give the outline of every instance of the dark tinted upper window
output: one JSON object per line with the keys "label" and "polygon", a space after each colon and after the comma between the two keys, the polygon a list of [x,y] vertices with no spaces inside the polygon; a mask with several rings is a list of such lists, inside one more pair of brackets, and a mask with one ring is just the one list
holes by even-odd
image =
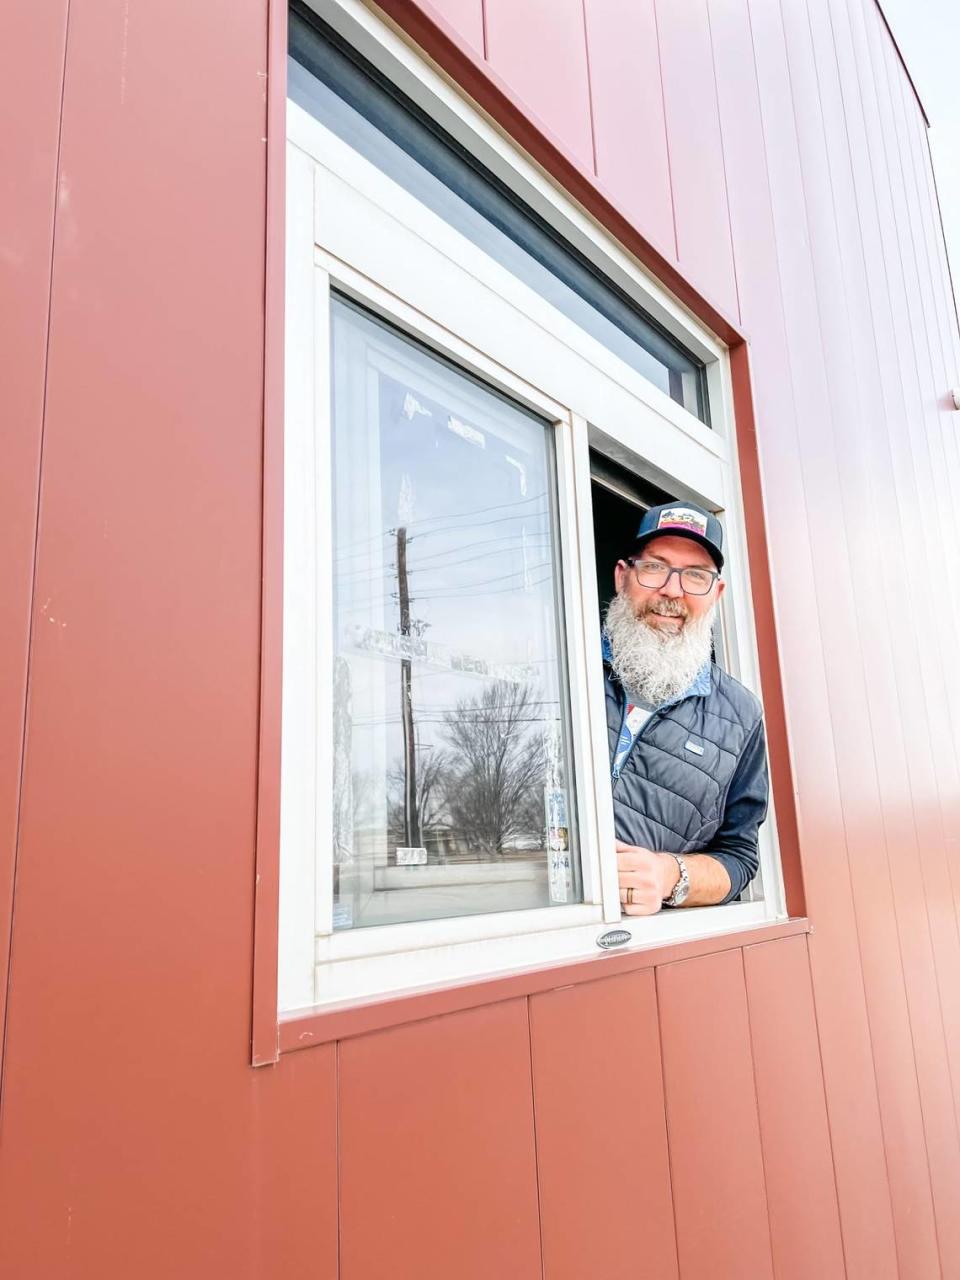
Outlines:
{"label": "dark tinted upper window", "polygon": [[349,47],[314,18],[294,11],[290,15],[289,97],[297,103],[590,334],[708,426],[709,413],[703,364],[564,241],[555,231]]}

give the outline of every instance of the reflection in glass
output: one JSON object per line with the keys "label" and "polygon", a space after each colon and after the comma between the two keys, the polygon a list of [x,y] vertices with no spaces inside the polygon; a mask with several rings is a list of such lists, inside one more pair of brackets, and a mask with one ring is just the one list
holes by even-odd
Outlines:
{"label": "reflection in glass", "polygon": [[559,551],[556,530],[551,428],[343,300],[333,299],[334,590],[334,928],[575,903],[581,896],[570,771],[558,593]]}

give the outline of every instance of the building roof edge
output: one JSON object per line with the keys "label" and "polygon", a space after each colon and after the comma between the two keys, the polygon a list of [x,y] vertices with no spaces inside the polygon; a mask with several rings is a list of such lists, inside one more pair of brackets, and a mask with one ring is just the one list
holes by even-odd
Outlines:
{"label": "building roof edge", "polygon": [[911,73],[905,57],[884,9],[884,0],[873,0],[886,28],[921,111],[926,127],[930,129],[930,119],[919,91]]}

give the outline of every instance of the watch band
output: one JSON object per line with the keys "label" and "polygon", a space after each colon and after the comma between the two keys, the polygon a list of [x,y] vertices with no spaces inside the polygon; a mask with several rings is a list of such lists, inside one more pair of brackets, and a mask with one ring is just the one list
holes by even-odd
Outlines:
{"label": "watch band", "polygon": [[690,882],[684,858],[682,854],[670,852],[670,856],[674,857],[679,867],[680,877],[669,897],[664,900],[664,905],[673,907],[680,906],[686,899],[690,890]]}

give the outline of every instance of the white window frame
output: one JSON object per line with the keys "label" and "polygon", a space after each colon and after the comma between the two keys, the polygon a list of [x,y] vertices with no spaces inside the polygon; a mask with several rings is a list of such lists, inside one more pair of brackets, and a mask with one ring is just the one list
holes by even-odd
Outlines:
{"label": "white window frame", "polygon": [[[614,923],[631,933],[630,946],[650,946],[741,930],[786,918],[773,815],[761,831],[762,900],[628,918],[620,916],[602,671],[599,663],[589,449],[598,449],[674,493],[717,510],[725,525],[727,591],[723,606],[728,668],[759,696],[760,688],[739,491],[729,363],[725,348],[377,17],[354,0],[315,0],[314,8],[522,195],[706,363],[713,427],[708,428],[295,104],[288,101],[283,693],[282,720],[279,1003],[282,1015],[596,954],[596,937]],[[330,434],[329,306],[331,286],[554,424],[572,744],[583,890],[583,904],[342,930],[332,929],[332,555]]]}

